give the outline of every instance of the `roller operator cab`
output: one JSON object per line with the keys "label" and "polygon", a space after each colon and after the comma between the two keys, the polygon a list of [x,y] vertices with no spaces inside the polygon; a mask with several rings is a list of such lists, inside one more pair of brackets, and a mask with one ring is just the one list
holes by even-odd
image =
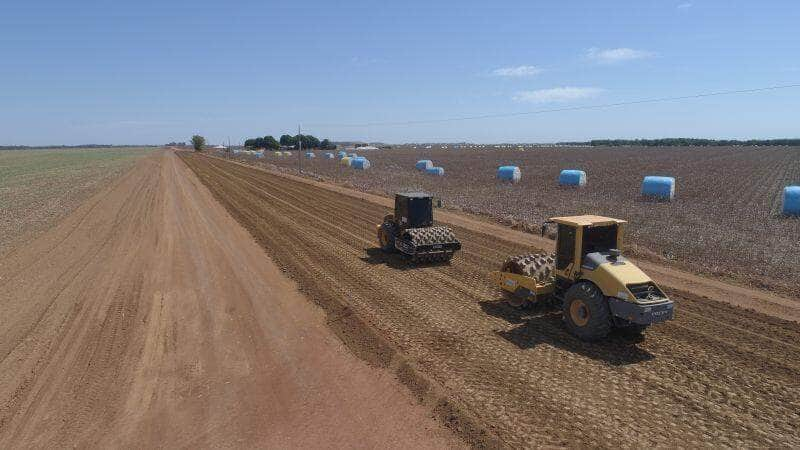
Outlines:
{"label": "roller operator cab", "polygon": [[408,228],[421,228],[433,226],[433,200],[431,196],[427,194],[419,192],[405,193],[396,194],[394,216],[401,227]]}
{"label": "roller operator cab", "polygon": [[503,290],[516,294],[518,304],[520,296],[528,302],[549,296],[560,301],[565,324],[571,333],[584,340],[595,340],[603,338],[614,328],[620,328],[632,334],[640,334],[651,324],[673,319],[675,305],[652,280],[633,263],[621,255],[622,239],[626,221],[599,216],[586,215],[553,218],[542,224],[542,234],[554,226],[557,234],[555,254],[546,257],[537,254],[538,259],[527,256],[509,258],[501,271],[492,274]]}
{"label": "roller operator cab", "polygon": [[434,226],[433,219],[433,198],[428,194],[421,192],[396,193],[394,214],[385,216],[382,224],[378,225],[377,230],[378,241],[382,250],[386,252],[398,251],[415,262],[426,262],[449,261],[455,252],[461,249],[461,245],[450,228],[442,226]]}

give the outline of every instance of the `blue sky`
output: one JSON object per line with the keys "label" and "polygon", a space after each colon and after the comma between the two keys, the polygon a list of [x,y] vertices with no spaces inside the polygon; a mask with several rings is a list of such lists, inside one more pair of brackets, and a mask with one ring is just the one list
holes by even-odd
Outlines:
{"label": "blue sky", "polygon": [[0,144],[157,143],[186,139],[196,131],[214,142],[296,130],[297,125],[320,137],[407,142],[415,141],[538,142],[600,138],[666,137],[759,138],[800,136],[800,88],[686,101],[471,121],[395,126],[339,126],[344,125],[509,113],[795,83],[800,83],[800,1],[662,0],[612,1],[407,1],[403,2],[145,1],[44,1],[6,2],[0,9]]}

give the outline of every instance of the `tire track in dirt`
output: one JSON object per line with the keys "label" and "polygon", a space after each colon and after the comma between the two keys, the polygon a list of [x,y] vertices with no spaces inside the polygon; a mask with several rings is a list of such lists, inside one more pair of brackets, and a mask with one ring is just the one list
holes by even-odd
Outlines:
{"label": "tire track in dirt", "polygon": [[[183,154],[185,161],[217,198],[283,268],[319,303],[337,305],[338,316],[328,316],[343,340],[361,356],[374,363],[388,365],[397,351],[407,363],[437,385],[460,411],[510,446],[573,445],[639,447],[645,445],[800,446],[798,431],[800,395],[799,325],[719,303],[672,292],[678,304],[678,319],[648,331],[646,341],[634,344],[617,335],[601,344],[584,344],[565,333],[558,314],[548,309],[518,312],[500,303],[500,295],[489,285],[485,272],[495,269],[505,256],[533,249],[485,234],[454,227],[465,248],[450,265],[413,268],[396,256],[387,256],[374,249],[374,228],[388,209],[304,183],[199,155]],[[391,346],[370,349],[354,327],[365,325]]]}

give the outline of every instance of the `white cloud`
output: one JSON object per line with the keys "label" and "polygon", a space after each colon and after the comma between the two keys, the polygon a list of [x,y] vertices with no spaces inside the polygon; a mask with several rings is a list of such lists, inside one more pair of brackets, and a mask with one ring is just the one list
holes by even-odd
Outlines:
{"label": "white cloud", "polygon": [[693,6],[692,3],[685,2],[678,5],[677,6],[678,9],[684,10],[692,7]]}
{"label": "white cloud", "polygon": [[654,53],[646,51],[626,48],[602,49],[592,48],[587,51],[587,58],[603,63],[613,63],[630,60],[646,58],[654,56]]}
{"label": "white cloud", "polygon": [[529,91],[521,91],[514,95],[513,100],[520,102],[535,103],[565,102],[595,97],[604,91],[603,89],[587,87],[559,87],[555,88]]}
{"label": "white cloud", "polygon": [[521,65],[523,66],[509,67],[499,68],[492,71],[492,75],[496,76],[505,77],[526,77],[535,76],[543,71],[537,67],[529,65]]}

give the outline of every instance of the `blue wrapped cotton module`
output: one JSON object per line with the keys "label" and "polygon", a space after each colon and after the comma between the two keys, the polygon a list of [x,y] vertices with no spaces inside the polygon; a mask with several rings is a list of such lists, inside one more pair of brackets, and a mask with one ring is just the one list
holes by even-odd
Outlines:
{"label": "blue wrapped cotton module", "polygon": [[646,176],[643,181],[642,186],[642,195],[652,198],[669,201],[675,198],[675,178],[662,176]]}

